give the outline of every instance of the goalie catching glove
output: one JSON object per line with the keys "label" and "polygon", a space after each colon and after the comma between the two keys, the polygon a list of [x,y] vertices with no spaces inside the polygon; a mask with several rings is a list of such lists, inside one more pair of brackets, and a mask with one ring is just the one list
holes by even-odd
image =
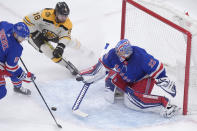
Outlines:
{"label": "goalie catching glove", "polygon": [[20,76],[19,75],[18,79],[27,83],[29,83],[35,80],[36,78],[34,74],[30,72],[24,73],[26,72],[22,72]]}
{"label": "goalie catching glove", "polygon": [[65,46],[63,43],[58,43],[58,45],[56,47],[53,52],[53,56],[56,58],[61,58],[63,54]]}
{"label": "goalie catching glove", "polygon": [[170,78],[167,77],[162,77],[164,78],[156,79],[156,85],[160,87],[165,91],[171,95],[171,96],[175,97],[176,95],[176,89],[175,82],[168,79]]}
{"label": "goalie catching glove", "polygon": [[103,78],[104,78],[105,74],[106,76],[107,70],[100,61],[97,63],[97,64],[81,72],[79,72],[81,73],[77,75],[76,78],[77,81],[83,81],[85,83],[93,83]]}

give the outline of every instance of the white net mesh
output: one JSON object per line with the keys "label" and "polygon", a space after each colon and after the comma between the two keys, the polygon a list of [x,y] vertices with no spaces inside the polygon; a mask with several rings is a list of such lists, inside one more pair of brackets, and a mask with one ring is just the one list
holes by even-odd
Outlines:
{"label": "white net mesh", "polygon": [[[131,43],[146,49],[148,52],[161,61],[166,65],[167,73],[171,79],[175,80],[177,84],[177,94],[176,98],[173,98],[172,101],[173,102],[181,107],[183,103],[184,82],[185,76],[184,77],[185,67],[186,55],[187,39],[187,35],[174,28],[167,24],[155,18],[141,10],[137,8],[131,4],[127,3],[126,6],[126,10],[125,33],[125,38],[129,39]],[[193,92],[197,93],[197,82],[195,77],[197,76],[197,62],[195,65],[195,54],[193,49],[195,46],[194,38],[195,38],[197,30],[197,22],[188,16],[183,13],[181,13],[171,7],[162,3],[158,3],[158,1],[154,0],[135,0],[141,5],[158,14],[166,19],[167,19],[192,33],[193,38],[192,45],[192,59],[193,59],[191,63],[192,67],[190,73],[191,78],[190,81],[190,86],[189,100],[189,109],[191,109],[190,107],[196,107],[197,103],[195,100],[195,95]],[[197,110],[197,108],[194,109]]]}

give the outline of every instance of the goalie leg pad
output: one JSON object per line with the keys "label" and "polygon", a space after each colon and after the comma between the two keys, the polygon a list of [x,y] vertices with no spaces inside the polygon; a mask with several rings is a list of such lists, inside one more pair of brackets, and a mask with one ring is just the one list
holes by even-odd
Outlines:
{"label": "goalie leg pad", "polygon": [[160,112],[161,108],[166,107],[166,104],[167,106],[169,100],[166,98],[162,96],[153,95],[149,95],[141,93],[137,91],[135,91],[129,87],[126,87],[126,90],[124,96],[124,103],[128,108],[136,110],[145,111],[145,112],[147,111],[156,112]]}
{"label": "goalie leg pad", "polygon": [[117,99],[122,99],[123,97],[123,90],[121,89],[125,89],[125,86],[127,86],[127,83],[122,80],[122,78],[120,78],[120,77],[115,71],[111,70],[110,70],[108,75],[105,80],[105,99],[111,103],[114,103],[114,100]]}
{"label": "goalie leg pad", "polygon": [[171,81],[168,77],[165,77],[158,79],[156,85],[160,87],[169,94],[173,97],[177,96],[176,95],[176,87],[175,82]]}
{"label": "goalie leg pad", "polygon": [[115,76],[117,74],[113,73],[115,74],[109,73],[109,74],[105,81],[105,90],[104,90],[106,102],[107,101],[111,103],[114,103],[115,95],[115,91],[117,87],[116,86],[112,81],[112,80]]}

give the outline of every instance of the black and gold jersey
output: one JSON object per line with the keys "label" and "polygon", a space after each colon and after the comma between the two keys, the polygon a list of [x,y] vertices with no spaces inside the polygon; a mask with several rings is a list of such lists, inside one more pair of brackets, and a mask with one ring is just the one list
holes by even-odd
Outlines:
{"label": "black and gold jersey", "polygon": [[68,17],[64,23],[57,23],[55,19],[54,9],[51,9],[47,8],[40,11],[33,13],[29,15],[25,16],[23,20],[25,24],[29,27],[31,33],[37,30],[43,33],[43,34],[47,40],[55,42],[63,43],[66,45],[71,39],[72,22],[71,22],[69,18]]}

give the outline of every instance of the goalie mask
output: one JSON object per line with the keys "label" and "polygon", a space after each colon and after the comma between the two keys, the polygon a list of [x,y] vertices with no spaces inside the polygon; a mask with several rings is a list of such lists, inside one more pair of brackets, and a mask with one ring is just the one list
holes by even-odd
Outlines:
{"label": "goalie mask", "polygon": [[115,48],[117,56],[118,56],[121,62],[122,62],[129,58],[133,52],[133,48],[130,43],[129,40],[125,39],[124,39],[120,41],[119,41]]}

